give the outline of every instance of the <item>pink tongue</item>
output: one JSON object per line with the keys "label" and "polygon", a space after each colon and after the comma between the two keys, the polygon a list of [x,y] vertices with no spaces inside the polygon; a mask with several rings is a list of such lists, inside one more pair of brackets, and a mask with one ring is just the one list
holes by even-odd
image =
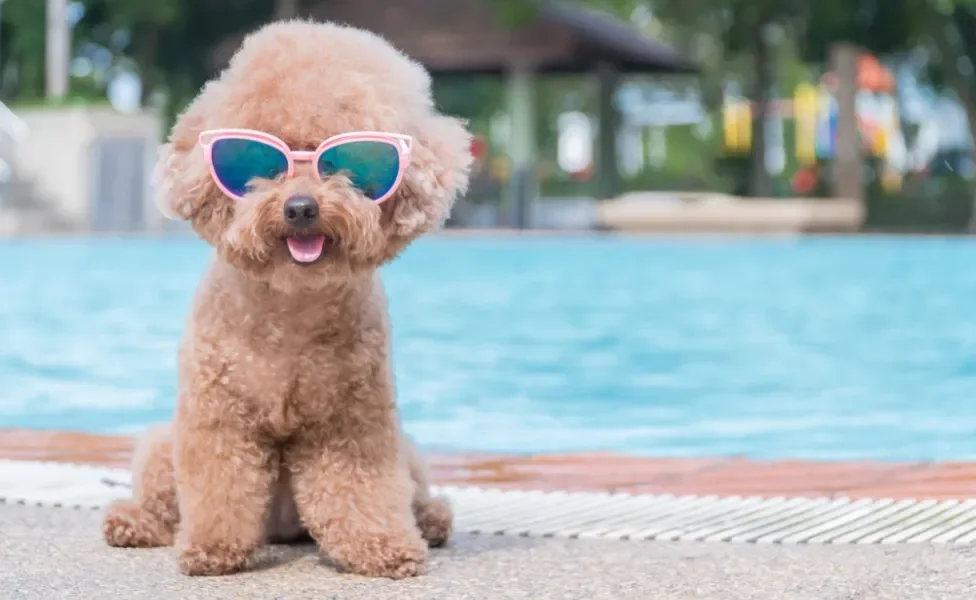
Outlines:
{"label": "pink tongue", "polygon": [[319,235],[315,236],[290,236],[285,239],[292,258],[298,262],[307,263],[316,261],[321,255],[323,251],[325,236]]}

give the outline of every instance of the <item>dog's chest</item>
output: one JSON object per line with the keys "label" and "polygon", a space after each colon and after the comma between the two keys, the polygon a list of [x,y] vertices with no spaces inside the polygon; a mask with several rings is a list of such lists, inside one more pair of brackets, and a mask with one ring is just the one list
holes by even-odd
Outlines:
{"label": "dog's chest", "polygon": [[197,326],[187,340],[181,361],[186,388],[190,390],[214,390],[201,396],[214,398],[204,403],[217,420],[230,413],[275,437],[286,440],[308,426],[327,426],[337,410],[384,392],[388,387],[388,335],[382,315],[367,319],[358,313],[340,320],[315,313],[289,312],[286,319],[279,311],[224,312],[197,319]]}
{"label": "dog's chest", "polygon": [[253,408],[269,432],[275,437],[286,438],[292,435],[301,427],[320,419],[325,419],[336,405],[338,390],[353,374],[351,364],[330,346],[317,343],[308,343],[294,346],[267,345],[242,357],[244,365],[237,382],[250,398]]}

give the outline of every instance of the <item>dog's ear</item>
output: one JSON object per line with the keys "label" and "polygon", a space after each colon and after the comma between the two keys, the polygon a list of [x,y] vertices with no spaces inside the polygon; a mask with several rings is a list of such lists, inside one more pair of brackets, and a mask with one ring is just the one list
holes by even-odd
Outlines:
{"label": "dog's ear", "polygon": [[224,88],[219,81],[211,81],[206,84],[198,95],[177,119],[170,134],[168,141],[160,146],[153,174],[153,180],[156,204],[164,215],[175,220],[189,220],[205,201],[205,195],[218,190],[211,182],[203,151],[197,143],[199,134],[205,127],[205,117],[220,101]]}
{"label": "dog's ear", "polygon": [[203,156],[193,156],[201,153],[194,148],[181,150],[172,142],[167,142],[159,147],[153,174],[155,201],[163,215],[171,219],[184,221],[190,219],[202,196],[208,174],[203,166]]}
{"label": "dog's ear", "polygon": [[395,236],[406,238],[411,238],[439,228],[446,220],[456,199],[464,195],[468,189],[469,174],[473,159],[471,152],[471,135],[463,120],[437,114],[426,117],[414,138],[410,165],[404,177],[403,191],[394,201],[393,223]]}

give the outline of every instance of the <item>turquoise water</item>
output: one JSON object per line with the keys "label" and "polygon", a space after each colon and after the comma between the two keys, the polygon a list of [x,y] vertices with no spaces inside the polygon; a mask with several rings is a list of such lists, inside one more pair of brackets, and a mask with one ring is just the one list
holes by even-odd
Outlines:
{"label": "turquoise water", "polygon": [[[406,427],[424,446],[444,449],[524,452],[602,450],[673,456],[734,455],[828,459],[976,459],[976,241],[957,239],[658,240],[566,237],[541,239],[433,239],[419,243],[384,271],[391,302],[399,396]],[[97,432],[131,431],[170,417],[174,401],[176,348],[192,293],[211,253],[201,242],[176,239],[0,242],[0,427],[70,428]]]}

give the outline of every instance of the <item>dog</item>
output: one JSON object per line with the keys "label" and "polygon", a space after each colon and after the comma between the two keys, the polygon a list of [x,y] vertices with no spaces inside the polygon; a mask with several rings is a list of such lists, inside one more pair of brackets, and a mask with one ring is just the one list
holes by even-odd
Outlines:
{"label": "dog", "polygon": [[151,430],[138,444],[133,460],[133,496],[109,507],[102,526],[107,544],[120,547],[176,546],[180,571],[188,575],[223,575],[246,569],[253,551],[267,541],[284,541],[308,534],[339,569],[366,576],[404,578],[425,572],[429,546],[444,545],[452,531],[452,511],[445,499],[431,497],[426,468],[413,443],[403,434],[395,400],[388,308],[378,269],[398,256],[416,238],[441,226],[469,181],[471,136],[464,122],[436,111],[428,72],[376,34],[346,26],[292,20],[272,23],[248,35],[226,69],[206,85],[175,122],[153,172],[161,211],[169,217],[189,222],[196,234],[215,249],[215,256],[195,295],[179,352],[179,393],[172,425]]}

